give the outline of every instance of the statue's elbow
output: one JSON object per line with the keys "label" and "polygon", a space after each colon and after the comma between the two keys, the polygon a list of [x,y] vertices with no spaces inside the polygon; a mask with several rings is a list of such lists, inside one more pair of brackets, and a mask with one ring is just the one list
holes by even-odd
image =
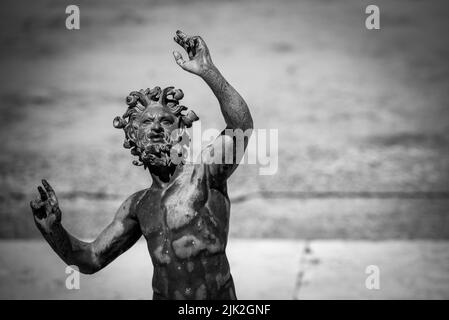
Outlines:
{"label": "statue's elbow", "polygon": [[79,267],[79,272],[83,274],[90,275],[94,274],[102,269],[101,266],[98,265],[94,263],[90,263]]}
{"label": "statue's elbow", "polygon": [[78,261],[80,261],[79,270],[81,273],[89,275],[93,274],[99,271],[103,268],[103,265],[100,258],[96,253],[93,247],[93,246],[90,245],[88,249]]}
{"label": "statue's elbow", "polygon": [[254,127],[253,120],[250,114],[249,116],[244,122],[241,126],[242,130],[245,132],[249,131],[250,135],[252,134],[252,131]]}
{"label": "statue's elbow", "polygon": [[80,272],[86,275],[90,275],[95,274],[98,270],[99,272],[99,269],[89,268],[85,268],[87,269],[80,270]]}
{"label": "statue's elbow", "polygon": [[248,123],[248,129],[252,130],[254,127],[254,125],[252,117],[250,115]]}

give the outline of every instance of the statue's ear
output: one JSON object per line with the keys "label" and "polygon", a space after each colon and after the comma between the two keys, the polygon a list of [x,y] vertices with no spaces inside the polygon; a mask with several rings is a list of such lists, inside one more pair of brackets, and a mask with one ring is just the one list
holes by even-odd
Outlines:
{"label": "statue's ear", "polygon": [[127,123],[125,119],[121,117],[118,116],[114,118],[113,122],[113,126],[118,129],[123,129],[126,125]]}
{"label": "statue's ear", "polygon": [[191,127],[193,122],[199,120],[198,116],[193,112],[194,111],[189,110],[186,115],[181,117],[181,119],[184,124],[187,128],[189,128]]}

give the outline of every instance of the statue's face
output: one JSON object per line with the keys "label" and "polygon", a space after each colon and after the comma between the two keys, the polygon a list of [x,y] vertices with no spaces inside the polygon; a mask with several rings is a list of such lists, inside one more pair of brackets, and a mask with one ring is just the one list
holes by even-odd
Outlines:
{"label": "statue's face", "polygon": [[193,122],[199,119],[197,115],[191,110],[184,114],[182,113],[188,108],[178,103],[184,96],[182,90],[172,87],[168,87],[162,90],[159,86],[149,89],[131,92],[126,98],[128,108],[124,115],[115,117],[113,121],[113,126],[119,129],[123,129],[125,133],[125,139],[123,143],[123,148],[130,149],[132,156],[138,156],[140,160],[134,160],[133,164],[139,166],[144,164],[144,168],[154,166],[159,166],[176,165],[184,160],[183,146],[180,142],[186,143],[188,135],[186,128],[190,128]]}
{"label": "statue's face", "polygon": [[142,151],[142,161],[155,165],[166,165],[170,150],[174,143],[172,136],[173,131],[179,128],[179,120],[168,108],[164,108],[161,106],[151,106],[141,113],[136,115],[136,116],[133,120],[133,125],[136,131],[136,144]]}

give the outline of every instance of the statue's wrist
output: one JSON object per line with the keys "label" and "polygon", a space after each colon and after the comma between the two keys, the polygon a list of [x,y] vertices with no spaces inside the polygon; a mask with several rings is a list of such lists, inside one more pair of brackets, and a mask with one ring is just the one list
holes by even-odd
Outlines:
{"label": "statue's wrist", "polygon": [[35,222],[38,228],[41,232],[41,233],[45,235],[49,235],[58,232],[62,227],[61,222],[56,220],[51,222],[45,221],[40,222],[40,221],[35,220]]}
{"label": "statue's wrist", "polygon": [[203,70],[200,75],[205,81],[207,81],[220,75],[220,73],[216,67],[212,64],[207,66],[203,69]]}

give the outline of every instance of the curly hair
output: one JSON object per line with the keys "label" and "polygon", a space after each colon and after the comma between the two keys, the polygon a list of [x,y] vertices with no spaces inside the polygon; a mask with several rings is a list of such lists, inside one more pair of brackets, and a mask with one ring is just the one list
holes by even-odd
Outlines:
{"label": "curly hair", "polygon": [[[125,149],[130,149],[132,155],[139,156],[139,161],[134,160],[132,164],[139,165],[144,165],[141,156],[144,151],[139,148],[136,135],[138,127],[135,125],[134,120],[137,114],[141,114],[148,108],[154,106],[161,106],[170,110],[179,120],[179,127],[190,128],[193,122],[199,120],[198,116],[194,112],[190,110],[185,114],[182,112],[188,109],[185,105],[179,105],[179,101],[185,96],[181,89],[176,89],[173,87],[167,87],[162,90],[161,88],[157,86],[152,89],[147,88],[146,90],[134,91],[129,94],[126,98],[126,102],[128,107],[122,117],[118,116],[113,119],[113,126],[119,129],[123,129],[125,133],[125,139],[123,145]],[[161,150],[168,154],[169,150]]]}

